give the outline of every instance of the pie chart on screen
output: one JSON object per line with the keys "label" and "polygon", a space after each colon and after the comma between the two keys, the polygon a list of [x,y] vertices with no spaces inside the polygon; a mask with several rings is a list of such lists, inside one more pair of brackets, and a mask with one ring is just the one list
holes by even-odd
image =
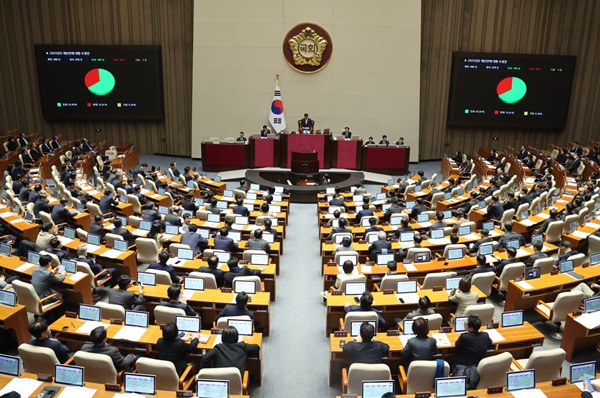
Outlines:
{"label": "pie chart on screen", "polygon": [[514,104],[522,100],[525,95],[527,91],[527,87],[524,81],[517,77],[507,77],[502,80],[498,83],[496,91],[499,98],[502,102],[509,104]]}
{"label": "pie chart on screen", "polygon": [[115,79],[113,74],[107,70],[99,68],[95,68],[87,72],[84,79],[85,84],[89,91],[93,94],[99,96],[103,96],[108,94],[112,92],[115,86]]}

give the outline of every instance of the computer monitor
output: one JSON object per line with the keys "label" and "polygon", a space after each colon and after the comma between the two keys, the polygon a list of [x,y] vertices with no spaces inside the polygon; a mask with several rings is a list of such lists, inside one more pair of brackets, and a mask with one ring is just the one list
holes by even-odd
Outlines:
{"label": "computer monitor", "polygon": [[379,201],[381,200],[385,200],[386,198],[386,193],[385,193],[381,192],[383,193],[378,193],[375,195],[375,199]]}
{"label": "computer monitor", "polygon": [[363,201],[363,195],[353,195],[352,200],[353,202],[358,203],[362,203]]}
{"label": "computer monitor", "polygon": [[406,209],[408,210],[412,210],[412,209],[416,204],[416,202],[414,201],[409,201],[407,202],[406,203]]}
{"label": "computer monitor", "polygon": [[218,201],[216,207],[221,210],[223,210],[228,208],[228,202],[222,201]]}
{"label": "computer monitor", "polygon": [[17,293],[6,290],[0,290],[0,304],[5,305],[12,307],[16,307],[17,298],[16,294]]}
{"label": "computer monitor", "polygon": [[501,324],[503,328],[515,326],[519,326],[523,325],[524,321],[523,314],[523,310],[517,310],[513,311],[503,312],[501,318]]}
{"label": "computer monitor", "polygon": [[254,265],[267,266],[269,263],[269,255],[267,254],[251,254],[250,259],[250,263]]}
{"label": "computer monitor", "polygon": [[204,206],[204,199],[202,198],[194,198],[194,202],[197,206],[202,207],[200,206]]}
{"label": "computer monitor", "polygon": [[452,218],[452,211],[450,210],[445,210],[447,211],[443,211],[443,217],[444,219],[448,219]]}
{"label": "computer monitor", "polygon": [[253,201],[254,201],[258,198],[257,197],[256,193],[252,193],[248,192],[246,195],[246,200]]}
{"label": "computer monitor", "polygon": [[377,255],[377,265],[386,265],[391,261],[395,261],[395,253],[388,253],[386,254],[380,253],[378,254]]}
{"label": "computer monitor", "polygon": [[525,269],[525,280],[528,280],[540,278],[540,268],[538,267],[529,267]]}
{"label": "computer monitor", "polygon": [[245,216],[236,216],[235,219],[235,224],[240,225],[248,225],[249,221],[249,217]]}
{"label": "computer monitor", "polygon": [[519,239],[512,239],[507,242],[506,245],[507,248],[511,248],[511,247],[516,249],[517,251],[520,247],[520,244]]}
{"label": "computer monitor", "polygon": [[123,380],[124,392],[130,394],[151,395],[155,395],[156,391],[156,376],[152,375],[136,373],[123,373]]}
{"label": "computer monitor", "polygon": [[574,270],[574,264],[573,260],[567,260],[559,263],[559,269],[561,273],[563,273],[570,272]]}
{"label": "computer monitor", "polygon": [[223,197],[229,198],[233,198],[234,196],[234,194],[232,190],[224,190],[223,195]]}
{"label": "computer monitor", "polygon": [[158,195],[163,196],[165,195],[165,189],[163,188],[158,188]]}
{"label": "computer monitor", "polygon": [[205,238],[206,239],[208,239],[210,234],[210,230],[201,228],[198,228],[195,233]]}
{"label": "computer monitor", "polygon": [[187,290],[200,291],[204,291],[204,279],[202,278],[190,277],[185,277],[184,280],[184,289]]}
{"label": "computer monitor", "polygon": [[127,202],[128,204],[128,199],[127,195],[119,195],[119,201],[126,204]]}
{"label": "computer monitor", "polygon": [[38,265],[39,267],[39,262],[40,254],[36,252],[30,251],[29,250],[27,258],[27,262],[31,264]]}
{"label": "computer monitor", "polygon": [[413,232],[402,232],[400,235],[400,242],[413,242],[415,233]]}
{"label": "computer monitor", "polygon": [[380,398],[384,394],[390,392],[394,393],[394,380],[383,380],[379,381],[362,381],[362,398]]}
{"label": "computer monitor", "polygon": [[267,232],[263,232],[263,239],[267,241],[267,242],[271,244],[275,242],[275,235],[271,233]]}
{"label": "computer monitor", "polygon": [[364,227],[370,227],[370,217],[366,216],[361,218],[361,226]]}
{"label": "computer monitor", "polygon": [[417,221],[420,223],[424,223],[429,222],[430,218],[429,219],[429,214],[419,214],[417,217]]}
{"label": "computer monitor", "polygon": [[416,293],[417,291],[417,281],[415,280],[401,280],[397,281],[397,287],[396,292],[399,294],[412,293]]}
{"label": "computer monitor", "polygon": [[30,212],[26,212],[25,215],[25,220],[30,223],[34,220],[34,215],[31,213]]}
{"label": "computer monitor", "polygon": [[228,319],[227,324],[227,326],[232,326],[236,328],[238,332],[238,335],[243,336],[252,336],[253,334],[253,321],[251,320],[237,319]]}
{"label": "computer monitor", "polygon": [[461,277],[450,277],[446,279],[445,284],[446,285],[445,287],[447,291],[449,291],[455,288],[458,288],[460,280],[463,278]]}
{"label": "computer monitor", "polygon": [[377,332],[376,322],[374,321],[368,321],[364,320],[362,321],[358,320],[360,321],[352,321],[351,324],[351,336],[354,337],[360,336],[360,328],[362,324],[362,323],[367,322],[373,326],[375,331],[374,336],[376,336]]}
{"label": "computer monitor", "polygon": [[216,182],[221,182],[221,176],[216,175],[216,176],[213,177],[213,180]]}
{"label": "computer monitor", "polygon": [[128,242],[124,240],[116,239],[113,242],[113,247],[115,250],[122,251],[128,251]]}
{"label": "computer monitor", "polygon": [[358,261],[358,259],[356,255],[352,254],[350,255],[340,255],[338,260],[340,265],[344,264],[345,262],[349,260],[350,261],[356,266]]}
{"label": "computer monitor", "polygon": [[531,389],[535,388],[535,370],[531,369],[532,370],[526,370],[506,373],[507,377],[507,382],[506,384],[507,388],[507,392],[509,392],[526,389]]}
{"label": "computer monitor", "polygon": [[468,226],[460,226],[459,228],[458,235],[461,236],[465,236],[470,234],[471,233],[471,229],[470,226],[466,225]]}
{"label": "computer monitor", "polygon": [[346,282],[345,285],[345,289],[344,294],[347,295],[362,295],[366,290],[366,282]]}
{"label": "computer monitor", "polygon": [[156,284],[156,274],[154,273],[142,272],[138,272],[137,280],[145,286],[155,286]]}
{"label": "computer monitor", "polygon": [[80,366],[65,365],[59,364],[55,364],[55,383],[60,384],[83,387],[84,383],[84,368]]}
{"label": "computer monitor", "polygon": [[119,215],[118,215],[114,218],[121,220],[122,225],[123,227],[127,226],[127,217]]}
{"label": "computer monitor", "polygon": [[61,265],[63,266],[65,271],[73,274],[77,272],[77,265],[75,261],[67,260],[62,260]]}
{"label": "computer monitor", "polygon": [[598,253],[590,254],[590,265],[593,266],[600,264],[600,252]]}
{"label": "computer monitor", "polygon": [[525,210],[526,211],[521,212],[521,220],[527,220],[529,217],[529,211]]}
{"label": "computer monitor", "polygon": [[178,248],[177,253],[177,257],[183,260],[192,260],[194,257],[194,252],[192,249]]}
{"label": "computer monitor", "polygon": [[5,355],[0,353],[0,374],[4,374],[12,376],[17,377],[19,376],[20,362],[20,358],[13,356]]}
{"label": "computer monitor", "polygon": [[180,332],[195,333],[199,333],[201,328],[201,318],[193,316],[176,316],[176,324],[179,331]]}
{"label": "computer monitor", "polygon": [[448,250],[447,256],[448,260],[452,260],[461,259],[464,257],[464,252],[462,248],[455,248],[457,249],[452,249]]}
{"label": "computer monitor", "polygon": [[455,320],[454,331],[457,332],[463,332],[467,330],[467,328],[468,316],[464,316],[462,317],[456,317]]}
{"label": "computer monitor", "polygon": [[227,263],[231,257],[231,253],[227,252],[214,252],[214,254],[218,259],[218,263]]}
{"label": "computer monitor", "polygon": [[217,223],[221,222],[220,221],[220,214],[218,214],[210,213],[209,215],[208,213],[207,220],[208,222]]}
{"label": "computer monitor", "polygon": [[0,255],[7,257],[10,257],[12,248],[10,245],[2,243],[0,243]]}
{"label": "computer monitor", "polygon": [[467,388],[466,377],[462,376],[463,377],[453,377],[439,378],[435,379],[435,384],[436,398],[440,398],[461,397],[466,396],[467,392]]}
{"label": "computer monitor", "polygon": [[100,237],[99,235],[91,234],[88,233],[87,238],[87,242],[88,244],[97,246],[100,245]]}
{"label": "computer monitor", "polygon": [[479,246],[479,254],[482,255],[491,255],[493,252],[493,243],[488,243],[490,244],[483,244]]}
{"label": "computer monitor", "polygon": [[150,230],[152,226],[152,222],[148,221],[140,221],[139,228],[139,229],[147,231],[151,231]]}
{"label": "computer monitor", "polygon": [[166,225],[166,234],[171,235],[179,235],[179,227],[175,225]]}
{"label": "computer monitor", "polygon": [[238,280],[234,280],[233,285],[234,293],[246,292],[248,294],[255,294],[256,292],[256,283],[253,281]]}
{"label": "computer monitor", "polygon": [[572,223],[571,221],[570,227],[570,231],[573,232],[577,230],[578,228],[578,221],[573,221]]}
{"label": "computer monitor", "polygon": [[484,200],[480,201],[479,201],[478,205],[480,209],[483,209],[487,207],[486,201]]}
{"label": "computer monitor", "polygon": [[76,233],[75,229],[67,227],[65,227],[64,230],[64,237],[65,237],[69,239],[75,239]]}
{"label": "computer monitor", "polygon": [[395,185],[396,181],[393,179],[388,179],[388,180],[387,184],[390,185]]}
{"label": "computer monitor", "polygon": [[402,330],[404,335],[410,335],[414,334],[412,328],[412,326],[415,321],[415,319],[404,319],[402,322]]}
{"label": "computer monitor", "polygon": [[536,242],[537,241],[539,241],[543,243],[543,239],[544,239],[542,234],[533,234],[531,238],[531,242],[532,244]]}
{"label": "computer monitor", "polygon": [[187,181],[186,187],[193,190],[195,189],[195,185],[193,181],[189,180],[191,181]]}
{"label": "computer monitor", "polygon": [[250,184],[250,188],[249,189],[253,191],[259,191],[260,189],[260,185],[258,184]]}
{"label": "computer monitor", "polygon": [[131,326],[142,327],[147,328],[149,323],[149,313],[145,311],[135,311],[125,310],[125,320],[124,322],[126,326]]}
{"label": "computer monitor", "polygon": [[225,380],[201,379],[196,380],[196,389],[198,398],[229,398],[229,381]]}
{"label": "computer monitor", "polygon": [[430,261],[430,257],[431,253],[428,251],[426,252],[418,252],[414,253],[414,261],[413,261],[415,264],[420,263],[425,263]]}
{"label": "computer monitor", "polygon": [[165,206],[159,206],[158,213],[159,211],[159,214],[165,215],[169,214],[169,207]]}
{"label": "computer monitor", "polygon": [[81,203],[76,203],[76,210],[80,212],[84,212],[85,210],[85,205],[84,205]]}
{"label": "computer monitor", "polygon": [[92,321],[99,322],[101,319],[101,308],[97,306],[83,304],[79,304],[79,311],[78,315],[79,319],[87,321]]}
{"label": "computer monitor", "polygon": [[494,229],[494,223],[492,222],[485,222],[483,223],[482,224],[482,229],[487,229],[489,231],[493,231]]}
{"label": "computer monitor", "polygon": [[444,200],[450,200],[452,197],[452,193],[450,192],[446,192],[444,195]]}
{"label": "computer monitor", "polygon": [[430,232],[431,239],[440,239],[444,238],[445,233],[444,229],[431,229]]}
{"label": "computer monitor", "polygon": [[422,186],[420,185],[416,185],[415,188],[415,192],[417,192],[417,193],[422,191]]}
{"label": "computer monitor", "polygon": [[581,382],[587,378],[592,379],[596,378],[596,361],[589,361],[591,362],[586,362],[574,364],[570,365],[570,384]]}
{"label": "computer monitor", "polygon": [[228,238],[229,237],[235,241],[241,241],[241,231],[231,230],[230,230],[228,234]]}
{"label": "computer monitor", "polygon": [[590,313],[595,312],[600,310],[600,297],[593,297],[584,300],[584,308],[586,313]]}

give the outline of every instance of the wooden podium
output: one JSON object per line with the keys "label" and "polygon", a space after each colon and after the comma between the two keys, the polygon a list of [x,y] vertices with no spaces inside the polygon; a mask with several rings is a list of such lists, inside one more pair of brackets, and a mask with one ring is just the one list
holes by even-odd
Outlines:
{"label": "wooden podium", "polygon": [[308,174],[315,174],[319,172],[319,167],[318,152],[291,152],[291,173]]}

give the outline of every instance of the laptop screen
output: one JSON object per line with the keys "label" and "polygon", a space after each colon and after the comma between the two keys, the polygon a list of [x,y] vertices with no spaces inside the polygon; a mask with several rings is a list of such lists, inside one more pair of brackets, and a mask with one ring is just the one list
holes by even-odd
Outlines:
{"label": "laptop screen", "polygon": [[174,225],[167,225],[166,228],[166,234],[171,235],[177,235],[179,234],[179,230],[178,226]]}
{"label": "laptop screen", "polygon": [[75,235],[76,233],[75,229],[70,228],[66,227],[64,229],[64,236],[67,238],[71,239],[75,239]]}
{"label": "laptop screen", "polygon": [[345,287],[345,295],[362,295],[366,290],[366,282],[346,282]]}
{"label": "laptop screen", "polygon": [[466,225],[468,226],[463,226],[459,227],[458,235],[461,236],[469,235],[471,233],[471,229],[470,226]]}
{"label": "laptop screen", "polygon": [[193,181],[188,181],[186,185],[187,188],[191,189],[195,189],[195,186]]}
{"label": "laptop screen", "polygon": [[385,200],[386,198],[386,194],[384,193],[377,193],[375,196],[376,200]]}
{"label": "laptop screen", "polygon": [[155,395],[155,375],[151,375],[135,373],[124,373],[123,378],[124,392],[145,395]]}
{"label": "laptop screen", "polygon": [[126,195],[120,195],[119,197],[120,202],[124,203],[128,203],[128,199]]}
{"label": "laptop screen", "polygon": [[585,312],[588,313],[595,312],[600,310],[600,297],[595,297],[584,300],[584,304]]}
{"label": "laptop screen", "polygon": [[570,229],[573,233],[573,231],[577,230],[578,226],[578,221],[574,221],[573,222],[572,221],[570,225]]}
{"label": "laptop screen", "polygon": [[403,242],[413,242],[414,240],[414,232],[404,232],[400,234],[400,241]]}
{"label": "laptop screen", "polygon": [[217,256],[219,264],[220,263],[227,263],[229,260],[231,256],[231,253],[227,252],[214,252],[214,255]]}
{"label": "laptop screen", "polygon": [[543,235],[541,234],[533,234],[531,238],[531,242],[532,244],[536,242],[537,241],[543,242]]}
{"label": "laptop screen", "polygon": [[66,260],[62,260],[61,264],[64,268],[66,272],[71,273],[76,273],[77,271],[77,265],[75,261]]}
{"label": "laptop screen", "polygon": [[444,200],[450,200],[452,197],[452,193],[450,192],[446,192],[444,195]]}
{"label": "laptop screen", "polygon": [[479,254],[484,255],[491,255],[493,252],[493,244],[491,243],[489,244],[484,244],[480,245],[479,250]]}
{"label": "laptop screen", "polygon": [[416,202],[414,201],[410,201],[406,202],[406,208],[407,210],[411,210],[416,204]]}
{"label": "laptop screen", "polygon": [[361,220],[361,226],[364,227],[369,227],[370,225],[370,217],[362,217]]}
{"label": "laptop screen", "polygon": [[150,231],[152,224],[150,221],[141,221],[140,220],[139,229],[147,231]]}
{"label": "laptop screen", "polygon": [[456,317],[455,320],[455,326],[454,328],[455,332],[463,332],[467,330],[468,315],[463,317]]}
{"label": "laptop screen", "polygon": [[422,186],[420,185],[416,185],[415,188],[415,192],[421,192],[422,190]]}
{"label": "laptop screen", "polygon": [[228,319],[227,324],[227,326],[232,326],[236,328],[238,332],[239,335],[244,336],[252,336],[253,334],[253,321],[251,320],[235,319]]}
{"label": "laptop screen", "polygon": [[374,321],[352,321],[351,324],[351,335],[352,337],[356,337],[360,335],[360,328],[363,322],[367,322],[373,326],[374,328],[374,337],[377,333],[376,322]]}
{"label": "laptop screen", "polygon": [[396,182],[394,179],[388,179],[388,185],[394,185]]}
{"label": "laptop screen", "polygon": [[55,367],[55,383],[83,387],[84,383],[84,368],[79,366],[75,366],[56,364]]}
{"label": "laptop screen", "polygon": [[5,257],[10,257],[12,247],[9,245],[2,243],[0,245],[0,255],[7,256]]}
{"label": "laptop screen", "polygon": [[201,326],[201,318],[192,316],[176,316],[176,323],[177,327],[180,332],[199,333]]}
{"label": "laptop screen", "polygon": [[590,265],[592,266],[600,264],[600,253],[593,253],[595,254],[590,254]]}
{"label": "laptop screen", "polygon": [[514,240],[510,240],[506,243],[506,247],[509,248],[511,247],[517,249],[517,251],[520,247],[520,244],[518,239],[512,239]]}
{"label": "laptop screen", "polygon": [[29,250],[27,258],[27,262],[31,264],[39,265],[39,262],[40,254],[36,252],[30,251]]}
{"label": "laptop screen", "polygon": [[390,392],[394,393],[394,381],[388,380],[384,380],[380,381],[362,381],[362,398],[380,398],[384,394]]}
{"label": "laptop screen", "polygon": [[271,233],[266,232],[264,233],[263,234],[263,239],[267,241],[267,242],[271,244],[275,242],[275,235]]}
{"label": "laptop screen", "polygon": [[99,235],[89,234],[87,236],[87,242],[88,244],[97,246],[100,245],[100,237]]}
{"label": "laptop screen", "polygon": [[540,268],[538,267],[531,267],[525,269],[525,279],[527,280],[536,279],[540,277]]}
{"label": "laptop screen", "polygon": [[16,293],[10,291],[0,290],[0,304],[6,305],[8,306],[15,307],[17,299]]}
{"label": "laptop screen", "polygon": [[184,279],[184,290],[203,291],[204,289],[204,278],[186,277]]}
{"label": "laptop screen", "polygon": [[459,283],[462,278],[463,277],[449,277],[451,278],[447,278],[445,282],[446,286],[446,290],[449,291],[455,288],[458,288]]}
{"label": "laptop screen", "polygon": [[251,261],[250,259],[251,264],[256,265],[267,266],[269,263],[269,255],[267,254],[251,254]]}
{"label": "laptop screen", "polygon": [[[401,217],[395,216],[397,217],[391,217],[389,221],[390,225],[394,226],[402,224],[401,223],[403,218],[400,216]],[[368,222],[370,217],[368,217],[365,222],[365,218],[362,219],[363,224],[364,223],[363,227],[367,227],[371,224]]]}
{"label": "laptop screen", "polygon": [[194,198],[194,202],[197,206],[201,206],[200,207],[204,205],[204,199],[200,198]]}
{"label": "laptop screen", "polygon": [[502,322],[501,324],[503,328],[523,325],[524,320],[523,315],[523,310],[516,310],[518,311],[514,311],[504,312],[502,314]]}
{"label": "laptop screen", "polygon": [[101,307],[89,305],[81,304],[79,306],[79,319],[89,321],[100,321],[101,317]]}
{"label": "laptop screen", "polygon": [[253,201],[257,199],[257,197],[256,193],[250,193],[250,192],[246,194],[246,199],[250,201]]}
{"label": "laptop screen", "polygon": [[377,240],[378,240],[377,233],[369,233],[367,237],[367,242],[370,244]]}
{"label": "laptop screen", "polygon": [[235,217],[235,224],[242,225],[248,225],[249,221],[249,218],[246,216],[239,216]]}
{"label": "laptop screen", "polygon": [[393,253],[385,254],[379,253],[381,254],[377,254],[377,265],[387,265],[387,263],[391,261],[395,261],[395,254]]}
{"label": "laptop screen", "polygon": [[507,392],[525,389],[531,389],[535,388],[535,370],[522,370],[524,371],[507,372]]}
{"label": "laptop screen", "polygon": [[228,202],[222,201],[218,201],[216,207],[219,209],[224,210],[222,209],[227,209],[228,205]]}
{"label": "laptop screen", "polygon": [[165,215],[169,214],[169,208],[166,206],[159,206],[158,212],[161,214]]}
{"label": "laptop screen", "polygon": [[152,273],[142,272],[138,272],[137,278],[138,282],[139,282],[146,286],[155,286],[156,284],[156,274]]}
{"label": "laptop screen", "polygon": [[0,354],[0,373],[12,376],[19,377],[20,361],[18,357]]}
{"label": "laptop screen", "polygon": [[422,263],[429,262],[430,260],[430,255],[431,253],[427,251],[428,252],[416,252],[414,255],[414,263]]}
{"label": "laptop screen", "polygon": [[131,326],[142,327],[147,328],[149,323],[149,313],[144,311],[133,311],[125,310],[125,326]]}
{"label": "laptop screen", "polygon": [[228,234],[228,238],[229,237],[235,241],[241,241],[241,231],[238,231],[230,230]]}
{"label": "laptop screen", "polygon": [[113,242],[113,246],[115,250],[122,251],[128,251],[128,242],[124,240],[115,239]]}
{"label": "laptop screen", "polygon": [[436,389],[436,398],[461,397],[466,396],[467,390],[466,377],[449,377],[447,378],[439,378],[435,379]]}
{"label": "laptop screen", "polygon": [[215,214],[211,213],[212,214],[208,214],[207,219],[208,222],[219,223],[220,221],[220,216],[219,214]]}
{"label": "laptop screen", "polygon": [[353,254],[354,255],[340,255],[338,260],[340,265],[345,263],[345,261],[351,261],[356,267],[357,263],[357,259],[358,260],[357,256]]}
{"label": "laptop screen", "polygon": [[453,260],[460,259],[464,257],[462,248],[455,248],[457,249],[452,249],[448,250],[448,260]]}
{"label": "laptop screen", "polygon": [[121,220],[123,228],[125,226],[127,226],[127,217],[118,215],[117,214],[116,219],[117,219]]}
{"label": "laptop screen", "polygon": [[250,184],[250,190],[255,191],[259,191],[260,189],[260,185],[258,184]]}
{"label": "laptop screen", "polygon": [[255,294],[256,292],[256,283],[253,281],[235,280],[233,284],[234,293],[246,292],[248,294]]}
{"label": "laptop screen", "polygon": [[573,271],[574,267],[574,263],[573,260],[568,260],[559,263],[559,268],[561,273],[564,273]]}
{"label": "laptop screen", "polygon": [[25,214],[25,219],[28,223],[29,222],[33,221],[34,217],[33,213],[27,212]]}
{"label": "laptop screen", "polygon": [[529,216],[529,212],[526,210],[521,213],[521,219],[523,220],[527,220]]}
{"label": "laptop screen", "polygon": [[216,182],[221,182],[221,176],[216,175],[216,176],[213,177],[213,180]]}
{"label": "laptop screen", "polygon": [[352,200],[353,202],[358,203],[362,203],[363,201],[363,195],[353,195]]}
{"label": "laptop screen", "polygon": [[444,238],[445,231],[443,230],[445,229],[434,229],[430,230],[431,239],[440,239]]}
{"label": "laptop screen", "polygon": [[587,378],[594,379],[596,378],[596,361],[591,361],[589,362],[580,363],[576,364],[572,364],[570,367],[570,382],[571,384],[575,383],[580,382]]}
{"label": "laptop screen", "polygon": [[196,234],[197,234],[207,239],[209,238],[210,231],[207,229],[202,229],[200,228],[196,230]]}
{"label": "laptop screen", "polygon": [[424,223],[429,222],[429,218],[430,219],[428,214],[419,214],[417,217],[417,221],[420,223]]}
{"label": "laptop screen", "polygon": [[397,281],[397,292],[398,294],[407,293],[416,293],[417,291],[417,281],[415,280],[399,280],[401,281]]}
{"label": "laptop screen", "polygon": [[448,219],[452,218],[452,211],[450,210],[445,210],[447,211],[443,211],[443,217],[444,219]]}
{"label": "laptop screen", "polygon": [[199,379],[196,383],[197,398],[229,398],[229,381],[223,380],[215,380]]}
{"label": "laptop screen", "polygon": [[163,196],[165,195],[165,189],[163,188],[158,188],[158,195]]}
{"label": "laptop screen", "polygon": [[494,223],[492,222],[485,222],[483,223],[482,224],[482,229],[487,229],[489,231],[493,231],[494,229]]}
{"label": "laptop screen", "polygon": [[192,260],[194,256],[194,253],[192,249],[178,248],[177,253],[177,257],[184,260]]}
{"label": "laptop screen", "polygon": [[386,204],[382,204],[382,211],[384,212],[388,210],[391,206],[391,204],[387,203]]}
{"label": "laptop screen", "polygon": [[224,197],[229,198],[233,198],[234,194],[233,196],[233,191],[231,190],[224,190],[223,195]]}

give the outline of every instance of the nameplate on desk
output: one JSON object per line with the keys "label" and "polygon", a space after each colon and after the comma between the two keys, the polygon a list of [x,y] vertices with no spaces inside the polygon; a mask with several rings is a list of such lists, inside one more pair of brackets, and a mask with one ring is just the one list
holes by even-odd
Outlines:
{"label": "nameplate on desk", "polygon": [[574,316],[578,316],[582,315],[582,311],[578,310],[579,311],[573,311],[572,315]]}
{"label": "nameplate on desk", "polygon": [[390,225],[389,222],[385,221],[387,222],[382,222],[382,226],[386,226]]}
{"label": "nameplate on desk", "polygon": [[552,275],[556,275],[560,272],[558,270],[554,269],[555,270],[551,270],[550,274]]}
{"label": "nameplate on desk", "polygon": [[37,380],[39,381],[48,382],[52,382],[53,378],[53,376],[49,374],[46,374],[41,373],[37,374]]}
{"label": "nameplate on desk", "polygon": [[341,398],[356,398],[359,396],[355,394],[343,394],[342,393]]}
{"label": "nameplate on desk", "polygon": [[586,263],[582,265],[582,268],[586,268],[590,266],[590,264],[588,263]]}
{"label": "nameplate on desk", "polygon": [[69,311],[66,311],[64,315],[65,315],[65,317],[69,318],[73,318],[77,319],[77,313]]}
{"label": "nameplate on desk", "polygon": [[495,329],[499,327],[499,323],[497,322],[493,322],[495,323],[491,323],[487,325],[487,329]]}
{"label": "nameplate on desk", "polygon": [[390,242],[398,242],[398,239],[396,238],[392,238],[391,237]]}
{"label": "nameplate on desk", "polygon": [[247,264],[250,262],[247,260],[239,260],[239,264]]}
{"label": "nameplate on desk", "polygon": [[489,386],[487,389],[487,393],[490,394],[502,393],[503,391],[503,386]]}
{"label": "nameplate on desk", "polygon": [[431,392],[416,392],[414,396],[416,398],[430,398],[432,394]]}
{"label": "nameplate on desk", "polygon": [[431,289],[435,292],[444,290],[444,287],[442,286],[435,286]]}
{"label": "nameplate on desk", "polygon": [[334,331],[334,337],[347,337],[348,333],[347,331]]}
{"label": "nameplate on desk", "polygon": [[388,330],[387,332],[387,336],[398,336],[400,335],[400,331],[398,330]]}
{"label": "nameplate on desk", "polygon": [[439,257],[438,256],[437,261],[445,261],[446,259],[446,257],[445,257],[441,256],[443,257]]}
{"label": "nameplate on desk", "polygon": [[343,292],[339,290],[335,290],[331,292],[331,295],[334,296],[339,296],[337,295],[341,296],[343,293]]}
{"label": "nameplate on desk", "polygon": [[333,244],[333,241],[331,240],[326,240],[325,243],[328,244]]}
{"label": "nameplate on desk", "polygon": [[221,290],[222,293],[230,293],[232,292],[232,288],[226,287],[222,287]]}
{"label": "nameplate on desk", "polygon": [[108,391],[120,392],[121,390],[121,386],[118,384],[109,383],[105,383],[105,390]]}
{"label": "nameplate on desk", "polygon": [[222,334],[223,330],[224,329],[215,328],[211,328],[211,334],[215,335]]}
{"label": "nameplate on desk", "polygon": [[383,292],[384,295],[390,294],[394,294],[395,293],[393,289],[384,289]]}
{"label": "nameplate on desk", "polygon": [[440,326],[439,332],[442,333],[450,333],[452,332],[452,328],[449,326],[442,326],[441,328]]}
{"label": "nameplate on desk", "polygon": [[334,262],[329,261],[331,262],[327,262],[327,266],[334,266],[337,264]]}
{"label": "nameplate on desk", "polygon": [[192,391],[184,390],[177,390],[176,393],[176,397],[179,398],[188,398],[193,396],[193,392]]}
{"label": "nameplate on desk", "polygon": [[359,243],[360,244],[364,244],[368,243],[364,240],[359,240],[358,244]]}
{"label": "nameplate on desk", "polygon": [[563,377],[560,378],[552,379],[552,386],[558,386],[565,385],[567,381],[567,378]]}
{"label": "nameplate on desk", "polygon": [[524,279],[520,278],[515,278],[514,281],[516,282],[520,282]]}
{"label": "nameplate on desk", "polygon": [[110,318],[110,324],[118,325],[122,325],[123,322],[122,319],[114,318]]}
{"label": "nameplate on desk", "polygon": [[367,266],[371,266],[375,265],[375,262],[373,261],[367,261],[365,265]]}

